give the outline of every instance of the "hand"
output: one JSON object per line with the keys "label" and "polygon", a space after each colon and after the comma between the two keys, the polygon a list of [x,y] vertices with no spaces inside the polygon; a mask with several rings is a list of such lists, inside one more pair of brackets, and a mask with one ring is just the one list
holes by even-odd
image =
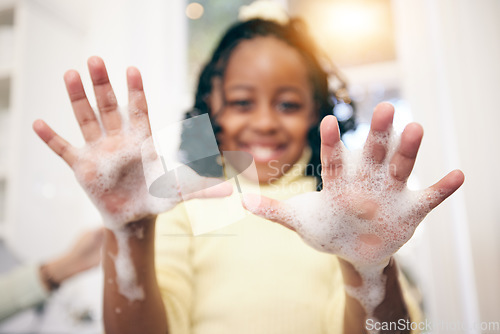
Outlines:
{"label": "hand", "polygon": [[59,286],[65,280],[75,275],[98,265],[101,259],[101,247],[103,242],[104,234],[103,228],[99,228],[94,230],[88,231],[81,235],[73,245],[70,250],[63,254],[59,257],[48,262],[41,266],[40,271],[40,275],[43,283],[47,290],[51,290],[55,287]]}
{"label": "hand", "polygon": [[[118,228],[128,223],[169,210],[184,198],[226,196],[231,192],[226,183],[210,188],[215,182],[192,173],[188,185],[182,189],[175,178],[171,178],[164,184],[165,192],[172,194],[169,198],[158,198],[149,194],[145,179],[150,172],[155,173],[161,163],[154,149],[148,116],[148,110],[140,72],[132,66],[127,71],[128,93],[128,121],[120,114],[116,98],[110,83],[104,63],[99,57],[91,57],[87,62],[94,89],[100,116],[99,121],[87,98],[78,72],[71,70],[65,73],[64,79],[73,110],[86,142],[84,148],[75,148],[56,133],[42,120],[34,121],[33,128],[42,140],[72,168],[79,182],[102,214],[107,227]],[[189,186],[195,189],[206,189],[191,194]],[[190,193],[182,198],[182,192]]]}
{"label": "hand", "polygon": [[244,206],[253,213],[283,225],[295,231],[311,246],[321,251],[335,254],[353,264],[357,269],[361,266],[386,265],[393,254],[410,239],[418,225],[429,212],[460,187],[464,179],[463,173],[457,170],[450,173],[432,186],[420,192],[409,191],[406,186],[406,182],[412,170],[423,134],[422,127],[415,123],[409,124],[402,134],[399,146],[391,147],[391,128],[394,110],[390,104],[384,103],[377,106],[374,113],[368,138],[358,161],[353,161],[353,157],[346,150],[340,140],[338,124],[334,116],[326,116],[321,125],[321,151],[323,190],[319,192],[306,193],[284,201],[279,201],[263,197],[245,196]]}

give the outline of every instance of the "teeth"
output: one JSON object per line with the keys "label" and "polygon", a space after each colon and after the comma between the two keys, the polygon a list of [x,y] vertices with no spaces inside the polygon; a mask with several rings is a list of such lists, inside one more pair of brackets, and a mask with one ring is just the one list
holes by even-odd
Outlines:
{"label": "teeth", "polygon": [[264,147],[254,146],[249,149],[256,159],[268,159],[272,157],[274,155],[275,151],[275,150],[268,147]]}

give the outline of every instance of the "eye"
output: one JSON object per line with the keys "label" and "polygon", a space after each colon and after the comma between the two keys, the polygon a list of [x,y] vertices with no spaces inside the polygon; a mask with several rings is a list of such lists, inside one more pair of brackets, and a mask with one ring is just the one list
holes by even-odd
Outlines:
{"label": "eye", "polygon": [[302,109],[302,104],[297,102],[285,101],[284,102],[280,102],[277,106],[277,109],[282,112],[287,113],[291,113],[299,111]]}
{"label": "eye", "polygon": [[252,106],[253,102],[251,100],[247,99],[240,99],[236,100],[231,100],[227,102],[227,105],[230,107],[240,111],[245,111],[249,110]]}

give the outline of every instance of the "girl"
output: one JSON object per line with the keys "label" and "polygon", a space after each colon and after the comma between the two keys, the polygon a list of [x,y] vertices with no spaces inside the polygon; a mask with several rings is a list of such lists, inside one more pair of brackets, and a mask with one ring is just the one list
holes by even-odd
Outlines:
{"label": "girl", "polygon": [[[392,256],[411,236],[418,224],[428,212],[456,190],[463,183],[463,174],[456,170],[425,191],[413,194],[406,191],[406,181],[412,169],[423,133],[421,126],[412,122],[406,127],[397,146],[391,146],[390,131],[394,111],[391,105],[384,103],[376,106],[371,123],[371,130],[359,160],[350,160],[341,144],[339,126],[331,112],[333,106],[325,72],[319,64],[316,52],[302,26],[293,20],[283,23],[256,19],[234,25],[226,33],[200,76],[194,109],[194,114],[207,113],[212,120],[221,151],[243,151],[253,155],[262,197],[244,194],[243,207],[255,214],[204,237],[193,237],[186,213],[179,196],[162,203],[163,215],[147,191],[141,163],[140,145],[150,134],[145,96],[139,71],[131,67],[127,72],[129,95],[129,125],[121,118],[103,61],[97,57],[90,58],[88,63],[100,115],[98,120],[88,102],[78,72],[67,71],[65,81],[75,114],[87,143],[84,149],[75,149],[40,120],[33,123],[36,133],[73,168],[78,179],[109,222],[104,245],[105,259],[104,321],[107,333],[359,333],[378,328],[377,324],[415,320],[418,313],[405,292]],[[218,220],[229,210],[220,199],[195,200],[197,215],[202,220]],[[223,185],[193,194],[189,198],[228,196],[227,186]],[[133,286],[120,281],[121,260],[126,262],[129,276],[139,285]],[[116,256],[118,248],[129,250],[130,263]],[[131,238],[122,239],[124,230]],[[101,167],[110,162],[113,168]],[[314,191],[322,183],[322,191]],[[398,328],[406,333],[409,327]]]}

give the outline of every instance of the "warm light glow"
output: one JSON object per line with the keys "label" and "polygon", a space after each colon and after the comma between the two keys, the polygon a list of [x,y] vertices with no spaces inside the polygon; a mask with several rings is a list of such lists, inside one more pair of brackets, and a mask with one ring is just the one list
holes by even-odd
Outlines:
{"label": "warm light glow", "polygon": [[334,0],[322,2],[312,3],[302,8],[305,13],[313,35],[318,42],[327,52],[330,56],[344,66],[351,66],[357,64],[383,61],[387,61],[394,58],[394,37],[393,25],[389,0]]}
{"label": "warm light glow", "polygon": [[383,26],[383,14],[378,6],[375,6],[364,3],[341,3],[337,4],[332,4],[323,11],[322,19],[326,33],[335,34],[344,38],[349,39],[366,38],[372,35],[376,35],[380,31],[380,27]]}
{"label": "warm light glow", "polygon": [[204,7],[200,4],[196,2],[191,2],[193,3],[188,4],[185,12],[187,17],[193,20],[194,20],[198,19],[202,17],[204,12]]}

